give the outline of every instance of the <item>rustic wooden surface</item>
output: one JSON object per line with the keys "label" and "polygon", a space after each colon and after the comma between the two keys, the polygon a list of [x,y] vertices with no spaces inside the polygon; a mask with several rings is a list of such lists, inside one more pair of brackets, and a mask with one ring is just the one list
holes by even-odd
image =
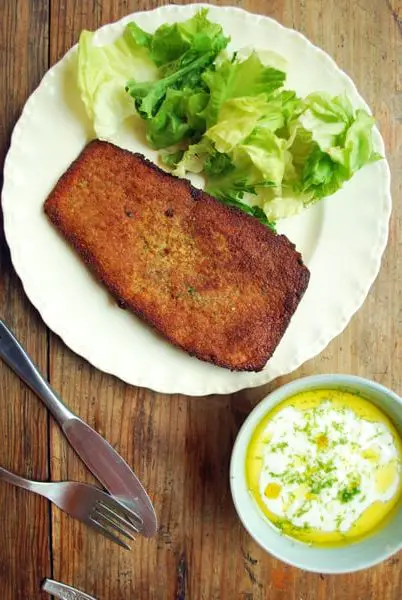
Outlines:
{"label": "rustic wooden surface", "polygon": [[[0,596],[2,600],[32,600],[44,597],[39,590],[40,580],[48,575],[81,588],[102,600],[236,600],[399,600],[402,586],[402,555],[396,556],[380,566],[361,573],[343,576],[307,574],[275,561],[258,548],[241,527],[233,509],[228,486],[228,464],[234,436],[248,412],[268,389],[281,383],[225,397],[192,398],[167,396],[131,387],[97,371],[71,352],[48,330],[26,298],[12,267],[3,234],[0,240],[0,314],[11,325],[31,355],[70,406],[108,439],[139,474],[154,500],[160,523],[159,535],[153,540],[139,540],[128,554],[34,496],[1,483],[0,488],[0,516],[2,523],[0,550]],[[343,334],[336,338],[322,354],[285,379],[318,372],[349,372],[370,377],[402,393],[402,289],[399,275],[402,262],[402,210],[399,202],[402,182],[402,84],[401,80],[402,6],[398,0],[239,0],[228,3],[274,17],[285,25],[296,28],[331,54],[352,77],[376,114],[385,140],[393,177],[394,206],[389,241],[381,272],[366,302]],[[93,29],[128,13],[159,5],[151,0],[0,0],[0,97],[3,117],[0,121],[0,161],[4,159],[12,128],[26,99],[46,70],[77,40],[82,27]],[[28,477],[91,480],[41,405],[5,366],[0,365],[0,464]]]}

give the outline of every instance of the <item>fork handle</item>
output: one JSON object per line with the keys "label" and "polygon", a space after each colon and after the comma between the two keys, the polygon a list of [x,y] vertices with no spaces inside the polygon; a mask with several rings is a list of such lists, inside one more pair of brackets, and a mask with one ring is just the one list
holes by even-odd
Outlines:
{"label": "fork handle", "polygon": [[9,483],[16,486],[38,494],[43,495],[39,482],[35,482],[28,480],[13,473],[9,471],[2,467],[0,467],[0,479]]}
{"label": "fork handle", "polygon": [[42,585],[42,590],[46,591],[49,594],[53,594],[57,598],[61,600],[96,600],[95,598],[87,594],[65,584],[49,579],[45,579]]}
{"label": "fork handle", "polygon": [[62,402],[53,391],[38,370],[28,355],[10,330],[0,318],[0,356],[9,366],[41,399],[55,418],[61,425],[75,416]]}

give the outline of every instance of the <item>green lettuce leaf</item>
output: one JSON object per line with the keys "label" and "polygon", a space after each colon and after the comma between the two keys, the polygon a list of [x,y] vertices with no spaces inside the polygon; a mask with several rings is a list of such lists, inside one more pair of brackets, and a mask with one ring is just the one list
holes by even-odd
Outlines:
{"label": "green lettuce leaf", "polygon": [[347,174],[341,165],[334,162],[328,154],[321,151],[317,146],[309,156],[304,166],[302,179],[303,193],[312,192],[311,201],[317,201],[324,197],[331,195],[337,191],[347,179]]}
{"label": "green lettuce leaf", "polygon": [[202,9],[187,21],[170,24],[164,24],[157,29],[153,35],[144,31],[134,22],[127,24],[124,36],[129,37],[137,44],[148,49],[153,62],[162,69],[165,75],[175,72],[189,64],[198,57],[210,52],[216,56],[227,44],[230,39],[224,36],[221,26],[210,21],[207,16],[208,9]]}
{"label": "green lettuce leaf", "polygon": [[344,166],[348,174],[349,178],[367,163],[374,162],[382,157],[374,151],[371,130],[376,120],[364,110],[358,108],[355,119],[351,124],[346,133],[342,148],[334,147],[329,149],[328,153],[334,161]]}
{"label": "green lettuce leaf", "polygon": [[261,181],[269,181],[275,184],[276,186],[281,185],[284,175],[287,161],[291,161],[291,157],[289,153],[286,149],[286,141],[278,137],[267,128],[261,127],[256,127],[252,133],[243,144],[240,144],[233,152],[233,160],[235,165],[251,172],[253,168],[257,170]]}
{"label": "green lettuce leaf", "polygon": [[185,89],[190,90],[197,94],[204,90],[200,85],[200,76],[203,70],[215,58],[210,54],[199,57],[191,63],[175,72],[163,78],[156,81],[138,83],[136,80],[129,80],[126,85],[126,90],[134,100],[137,111],[143,119],[149,120],[155,117],[165,98],[168,90],[181,90]]}
{"label": "green lettuce leaf", "polygon": [[159,110],[149,124],[147,131],[147,139],[151,146],[157,149],[176,144],[190,133],[190,126],[186,117],[186,107],[188,100],[188,95],[192,91],[181,91],[169,88],[166,93],[165,99]]}
{"label": "green lettuce leaf", "polygon": [[209,101],[208,89],[202,79],[203,72],[212,64],[220,50],[226,47],[229,39],[223,35],[221,26],[208,21],[207,12],[204,8],[187,21],[170,25],[166,24],[157,29],[155,33],[149,37],[137,25],[132,23],[127,25],[125,35],[130,37],[133,43],[147,48],[153,61],[160,67],[162,78],[156,81],[138,83],[135,78],[127,82],[126,90],[134,100],[136,109],[141,117],[147,121],[147,139],[152,147],[158,149],[173,145],[185,138],[191,141],[199,140],[207,127],[203,113]]}
{"label": "green lettuce leaf", "polygon": [[306,110],[300,118],[302,124],[295,137],[294,144],[300,148],[301,136],[304,136],[304,154],[303,161],[298,157],[301,174],[301,188],[304,193],[310,194],[312,201],[316,201],[333,194],[361,168],[365,165],[382,158],[373,148],[372,131],[375,121],[365,110],[361,109],[354,110],[346,95],[330,98],[326,93],[309,95],[305,100]]}
{"label": "green lettuce leaf", "polygon": [[[151,51],[151,47],[153,35],[145,31],[134,22],[131,22],[127,24],[123,34],[124,38],[129,45],[133,44],[140,47],[145,48],[149,51]],[[155,60],[152,61],[155,62]]]}
{"label": "green lettuce leaf", "polygon": [[127,80],[135,74],[138,79],[153,79],[156,75],[156,69],[143,50],[135,48],[123,37],[118,38],[113,44],[98,46],[94,44],[94,33],[84,30],[80,36],[78,51],[78,87],[88,115],[93,124],[96,135],[100,138],[107,139],[111,137],[126,118],[134,114],[132,103],[125,92],[124,87]]}
{"label": "green lettuce leaf", "polygon": [[178,150],[162,151],[160,154],[160,160],[163,166],[172,171],[176,168],[177,164],[182,160],[184,154],[184,150],[180,149],[176,149]]}
{"label": "green lettuce leaf", "polygon": [[260,191],[258,201],[259,206],[261,206],[269,220],[278,221],[284,218],[292,217],[302,212],[309,203],[311,199],[309,195],[301,193],[295,190],[292,186],[288,187],[284,184],[281,188],[264,189]]}
{"label": "green lettuce leaf", "polygon": [[353,107],[346,95],[343,95],[332,98],[327,93],[316,93],[308,96],[305,100],[305,110],[301,118],[301,122],[305,129],[312,132],[313,139],[317,142],[322,151],[326,151],[342,142],[344,138],[345,133],[354,120],[354,114]]}
{"label": "green lettuce leaf", "polygon": [[257,53],[253,52],[246,60],[240,61],[235,58],[231,60],[227,59],[222,61],[219,66],[207,70],[203,75],[203,80],[209,89],[210,99],[205,111],[205,116],[208,128],[212,126],[220,119],[220,111],[225,102],[235,98],[259,96],[261,94],[269,95],[274,91],[282,86],[286,77],[285,73],[277,69],[263,65]]}
{"label": "green lettuce leaf", "polygon": [[187,172],[200,173],[203,171],[207,160],[213,156],[214,152],[213,145],[208,138],[203,137],[199,143],[190,145],[186,151],[182,155],[176,164],[173,173],[180,177],[185,177]]}
{"label": "green lettuce leaf", "polygon": [[217,176],[208,177],[206,191],[211,195],[224,203],[241,209],[242,211],[255,217],[262,223],[275,230],[275,223],[274,219],[270,219],[261,207],[257,202],[250,201],[250,198],[257,195],[260,188],[270,186],[269,182],[263,183],[257,185],[249,183],[249,173],[233,168],[229,168],[224,172]]}
{"label": "green lettuce leaf", "polygon": [[[205,131],[204,138],[211,142],[209,158],[203,157],[204,172],[207,180],[207,191],[223,201],[241,202],[263,209],[269,221],[276,220],[297,214],[305,207],[323,198],[333,194],[364,165],[382,158],[373,150],[372,131],[374,120],[366,111],[359,109],[355,111],[346,97],[342,96],[331,98],[326,94],[314,94],[302,101],[293,92],[275,91],[270,97],[263,94],[252,97],[244,97],[227,100],[221,106],[217,123]],[[191,160],[187,164],[185,152],[177,168],[182,175],[191,167]],[[218,165],[213,169],[207,168],[207,164]]]}

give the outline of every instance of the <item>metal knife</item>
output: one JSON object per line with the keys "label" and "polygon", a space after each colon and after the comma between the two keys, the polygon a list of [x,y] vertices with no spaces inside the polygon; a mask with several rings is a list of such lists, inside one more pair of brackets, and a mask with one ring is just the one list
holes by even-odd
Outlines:
{"label": "metal knife", "polygon": [[42,590],[54,596],[60,600],[97,600],[93,597],[72,587],[61,583],[51,579],[45,579],[42,585]]}
{"label": "metal knife", "polygon": [[139,480],[128,465],[107,441],[76,415],[70,411],[50,387],[15,337],[2,320],[0,320],[0,356],[14,371],[36,394],[44,403],[59,424],[68,441],[89,469],[109,492],[141,517],[143,523],[138,526],[139,533],[147,537],[153,536],[157,530],[157,520],[154,508],[148,495]]}

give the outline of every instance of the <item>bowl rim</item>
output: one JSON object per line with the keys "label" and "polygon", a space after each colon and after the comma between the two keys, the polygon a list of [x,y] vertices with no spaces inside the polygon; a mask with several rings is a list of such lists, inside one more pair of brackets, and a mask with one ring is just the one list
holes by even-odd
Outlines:
{"label": "bowl rim", "polygon": [[[255,428],[254,420],[258,414],[257,424],[266,413],[288,397],[305,390],[322,387],[365,387],[388,397],[402,409],[402,398],[392,390],[373,380],[355,375],[347,374],[318,374],[298,378],[274,389],[261,399],[245,419],[236,436],[231,455],[229,473],[230,487],[233,503],[237,514],[243,526],[252,538],[265,552],[289,565],[309,572],[331,574],[343,574],[361,571],[379,564],[388,559],[402,548],[402,535],[398,547],[382,552],[378,558],[365,561],[360,565],[340,569],[335,566],[324,569],[308,565],[302,559],[298,561],[288,558],[286,554],[271,548],[263,541],[263,536],[252,532],[235,490],[239,464],[244,463],[245,456],[244,452],[239,451],[239,447],[251,429]],[[306,548],[306,544],[295,539],[291,541],[300,544],[300,548]],[[390,417],[386,408],[381,409]]]}

